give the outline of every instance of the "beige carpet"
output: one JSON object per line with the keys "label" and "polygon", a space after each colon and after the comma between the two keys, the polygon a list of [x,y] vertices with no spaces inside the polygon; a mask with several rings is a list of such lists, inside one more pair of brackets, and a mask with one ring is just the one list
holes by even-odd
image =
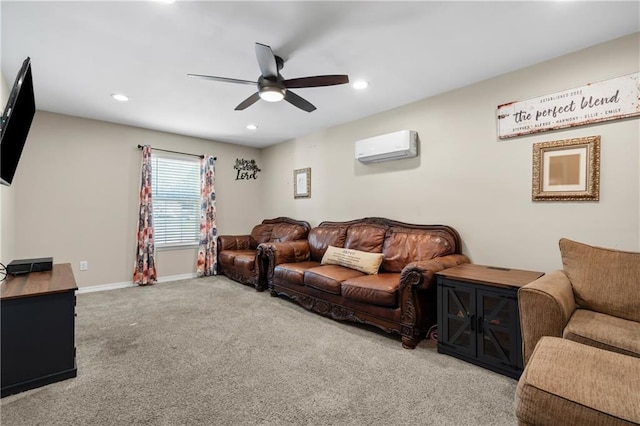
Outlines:
{"label": "beige carpet", "polygon": [[437,352],[433,342],[424,341],[414,350],[403,349],[398,337],[353,324],[337,322],[308,311],[285,299],[271,297],[268,292],[261,293],[221,276],[77,295],[76,337],[78,377],[1,399],[1,420],[2,426],[37,425],[500,425],[515,425],[514,400],[516,381]]}

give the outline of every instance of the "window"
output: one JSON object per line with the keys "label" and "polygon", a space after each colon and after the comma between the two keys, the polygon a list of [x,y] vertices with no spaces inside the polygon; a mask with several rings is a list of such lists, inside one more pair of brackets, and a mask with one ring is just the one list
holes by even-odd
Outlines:
{"label": "window", "polygon": [[199,242],[200,212],[200,164],[197,158],[181,158],[154,154],[152,156],[152,194],[155,243],[157,247],[197,246]]}

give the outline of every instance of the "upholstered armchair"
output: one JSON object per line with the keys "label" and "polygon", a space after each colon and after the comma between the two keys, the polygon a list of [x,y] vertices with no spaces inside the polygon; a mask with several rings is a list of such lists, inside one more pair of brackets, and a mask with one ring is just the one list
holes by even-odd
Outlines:
{"label": "upholstered armchair", "polygon": [[264,263],[266,259],[262,252],[261,243],[294,241],[307,238],[310,227],[309,222],[296,220],[286,217],[280,217],[273,219],[266,219],[260,224],[255,226],[249,235],[218,235],[218,273],[223,274],[236,281],[244,284],[253,286],[260,292],[266,288],[266,268]]}
{"label": "upholstered armchair", "polygon": [[604,349],[640,358],[640,253],[595,247],[562,238],[559,243],[563,266],[563,270],[554,271],[521,288],[518,293],[523,345],[523,361],[527,363],[538,341],[544,336],[560,337]]}

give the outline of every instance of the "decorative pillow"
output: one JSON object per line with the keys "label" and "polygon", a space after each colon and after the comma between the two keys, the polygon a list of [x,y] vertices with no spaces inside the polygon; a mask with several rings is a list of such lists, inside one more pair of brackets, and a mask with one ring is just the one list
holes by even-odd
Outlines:
{"label": "decorative pillow", "polygon": [[329,245],[322,259],[321,264],[331,264],[338,265],[359,271],[368,274],[377,274],[383,259],[383,254],[379,253],[372,253],[356,250],[336,247]]}
{"label": "decorative pillow", "polygon": [[640,269],[640,252],[629,252],[592,246],[562,238],[559,243],[564,271],[571,283],[578,305],[584,308],[611,315],[632,321],[640,321],[640,289],[639,285]]}

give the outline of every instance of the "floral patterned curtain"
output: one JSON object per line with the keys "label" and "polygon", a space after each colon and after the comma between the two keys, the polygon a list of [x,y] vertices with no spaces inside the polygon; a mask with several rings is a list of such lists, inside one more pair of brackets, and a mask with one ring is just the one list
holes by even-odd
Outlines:
{"label": "floral patterned curtain", "polygon": [[215,158],[211,156],[205,155],[201,160],[201,201],[200,224],[200,240],[197,264],[197,272],[198,276],[209,276],[217,274],[217,237],[216,214],[215,202],[216,198],[215,191]]}
{"label": "floral patterned curtain", "polygon": [[151,162],[151,147],[146,144],[143,149],[142,173],[141,177],[139,215],[137,234],[137,243],[136,260],[134,268],[133,282],[142,285],[148,285],[152,284],[156,281],[157,277],[155,265],[155,250],[153,232],[153,216],[152,199],[151,176],[152,171]]}

